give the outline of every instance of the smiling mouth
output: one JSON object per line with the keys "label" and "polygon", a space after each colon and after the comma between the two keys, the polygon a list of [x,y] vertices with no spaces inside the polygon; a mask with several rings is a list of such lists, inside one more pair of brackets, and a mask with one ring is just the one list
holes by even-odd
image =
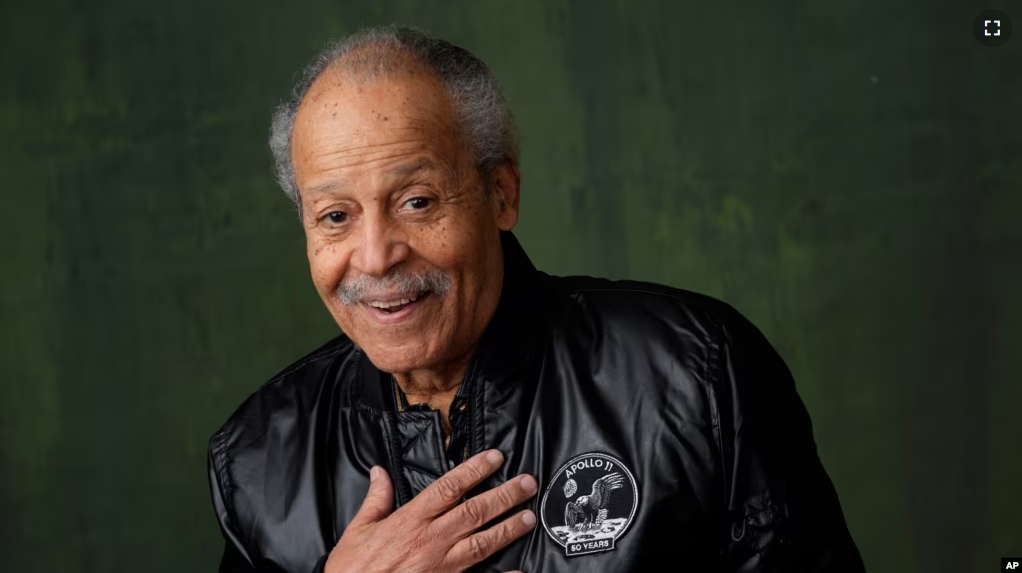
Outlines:
{"label": "smiling mouth", "polygon": [[365,303],[369,306],[385,314],[393,314],[402,310],[427,297],[429,293],[420,293],[392,301],[376,301]]}

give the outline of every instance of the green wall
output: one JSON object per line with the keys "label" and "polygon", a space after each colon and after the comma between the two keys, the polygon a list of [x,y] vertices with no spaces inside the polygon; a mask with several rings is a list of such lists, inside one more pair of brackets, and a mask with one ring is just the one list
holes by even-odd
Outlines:
{"label": "green wall", "polygon": [[971,21],[984,8],[1001,7],[1022,27],[1022,2],[942,0],[794,2],[471,0],[439,2],[306,0],[261,6],[241,1],[2,1],[0,12],[0,570],[24,572],[204,571],[213,569],[222,546],[205,485],[205,440],[240,401],[275,372],[337,331],[310,286],[301,229],[269,175],[265,142],[270,108],[289,90],[295,69],[328,40],[365,24],[399,21],[420,25],[472,50],[489,63],[506,87],[524,133],[522,241],[540,268],[559,274],[584,273],[664,282],[724,298],[760,325],[788,361],[812,416],[822,457],[841,496],[849,526],[872,573],[993,571],[1001,555],[1022,554],[1022,221],[1022,32],[1000,49],[983,48],[971,37]]}

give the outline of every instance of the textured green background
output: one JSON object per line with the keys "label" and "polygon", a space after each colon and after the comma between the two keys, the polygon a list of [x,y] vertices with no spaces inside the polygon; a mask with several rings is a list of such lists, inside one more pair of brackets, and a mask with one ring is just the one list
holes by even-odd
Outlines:
{"label": "textured green background", "polygon": [[265,143],[269,110],[290,87],[293,71],[327,40],[362,25],[397,20],[423,26],[480,54],[504,82],[524,132],[522,242],[540,267],[557,274],[582,273],[658,281],[711,294],[732,303],[760,325],[790,364],[813,419],[819,446],[870,572],[991,572],[1003,554],[1022,554],[1022,193],[1022,30],[1002,49],[982,48],[971,35],[970,24],[982,8],[1001,7],[1022,27],[1022,2],[941,0],[788,2],[598,2],[535,0],[359,3],[315,0],[260,6],[244,1],[98,1],[22,2],[0,1],[0,570],[6,572],[212,571],[222,546],[206,491],[204,454],[207,437],[240,401],[277,370],[336,333],[308,280],[301,230],[269,175]]}

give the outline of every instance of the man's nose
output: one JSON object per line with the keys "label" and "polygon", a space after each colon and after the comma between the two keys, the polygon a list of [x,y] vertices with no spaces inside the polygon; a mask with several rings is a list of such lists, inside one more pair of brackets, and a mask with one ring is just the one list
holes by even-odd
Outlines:
{"label": "man's nose", "polygon": [[401,233],[386,221],[384,217],[366,217],[361,228],[361,240],[354,254],[353,259],[354,266],[363,273],[373,276],[384,276],[391,269],[405,260],[409,252],[408,246]]}

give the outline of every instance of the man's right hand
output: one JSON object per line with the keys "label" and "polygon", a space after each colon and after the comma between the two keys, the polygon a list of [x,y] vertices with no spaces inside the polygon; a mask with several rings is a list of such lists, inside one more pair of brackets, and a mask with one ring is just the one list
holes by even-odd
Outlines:
{"label": "man's right hand", "polygon": [[535,495],[539,486],[532,476],[520,475],[491,490],[461,502],[462,497],[502,465],[503,457],[498,450],[488,450],[469,459],[438,479],[402,507],[393,512],[393,488],[390,478],[382,468],[374,467],[370,474],[370,487],[363,504],[330,554],[324,569],[325,573],[446,573],[460,572],[485,559],[533,529],[536,523],[536,515],[527,509],[485,530],[477,531],[480,527]]}

